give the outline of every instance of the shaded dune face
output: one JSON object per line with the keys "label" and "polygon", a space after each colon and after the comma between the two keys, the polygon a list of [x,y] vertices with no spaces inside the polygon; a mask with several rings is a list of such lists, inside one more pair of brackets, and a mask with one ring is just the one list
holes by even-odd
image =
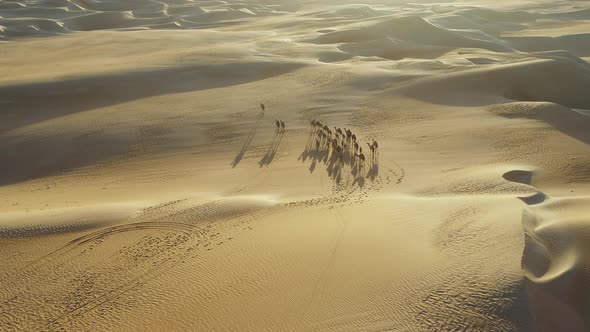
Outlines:
{"label": "shaded dune face", "polygon": [[[552,331],[562,329],[570,331],[587,331],[590,327],[590,322],[588,318],[590,314],[588,310],[590,303],[587,295],[590,290],[590,258],[588,254],[590,250],[587,241],[589,234],[587,225],[588,221],[587,215],[584,211],[588,203],[588,199],[551,199],[539,206],[528,208],[523,214],[523,223],[525,230],[525,244],[522,265],[526,275],[527,292],[530,300],[533,318],[539,331]],[[567,212],[562,212],[567,207]]]}
{"label": "shaded dune face", "polygon": [[[581,59],[577,58],[547,55],[541,55],[537,58],[532,58],[511,62],[499,63],[494,66],[476,66],[455,72],[445,76],[428,77],[394,89],[400,92],[416,98],[435,103],[458,106],[463,105],[478,105],[485,106],[507,101],[551,102],[574,108],[590,109],[590,97],[584,91],[584,87],[590,84],[590,65]],[[474,97],[470,99],[459,98],[464,92],[470,90]],[[435,93],[429,91],[436,86]]]}
{"label": "shaded dune face", "polygon": [[[590,144],[590,134],[586,129],[590,124],[590,117],[589,117],[557,103],[549,102],[509,102],[488,107],[487,110],[492,113],[508,118],[519,119],[531,119],[543,122],[549,125],[563,133],[586,144]],[[583,95],[579,92],[578,96]],[[566,99],[563,104],[567,103]]]}
{"label": "shaded dune face", "polygon": [[[127,154],[144,154],[143,148],[146,144],[155,145],[163,142],[165,136],[173,133],[162,124],[139,126],[121,131],[108,127],[109,120],[90,123],[93,127],[84,132],[74,131],[55,132],[50,127],[44,130],[34,129],[36,124],[77,114],[90,110],[120,104],[147,97],[187,91],[197,91],[242,84],[283,74],[301,67],[299,63],[259,61],[248,63],[228,63],[217,65],[195,65],[103,75],[0,87],[0,99],[12,101],[4,110],[4,116],[12,121],[0,125],[0,134],[3,138],[0,145],[6,152],[0,156],[0,184],[8,184],[62,173],[74,169],[123,157]],[[13,165],[22,165],[18,170],[13,169]],[[53,112],[46,112],[47,108],[52,108]],[[208,77],[217,77],[209,81]]]}
{"label": "shaded dune face", "polygon": [[[525,285],[533,323],[536,331],[552,331],[564,329],[571,331],[587,331],[590,326],[588,309],[590,304],[587,294],[590,290],[590,247],[587,242],[590,235],[586,208],[589,201],[587,197],[575,198],[550,198],[541,191],[536,194],[520,198],[527,205],[522,214],[522,222],[524,230],[524,247],[521,263],[525,276]],[[508,181],[531,185],[534,172],[522,170],[512,170],[502,176]]]}

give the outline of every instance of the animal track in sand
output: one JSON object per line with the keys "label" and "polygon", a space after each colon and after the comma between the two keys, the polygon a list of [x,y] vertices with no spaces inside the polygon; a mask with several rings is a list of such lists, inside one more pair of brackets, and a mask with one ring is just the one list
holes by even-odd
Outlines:
{"label": "animal track in sand", "polygon": [[[106,310],[120,300],[121,295],[146,283],[173,268],[192,255],[198,255],[198,248],[212,249],[211,244],[221,245],[233,240],[246,222],[254,218],[257,210],[268,214],[270,209],[263,209],[269,204],[250,200],[228,199],[195,206],[185,199],[165,203],[145,209],[125,224],[102,228],[73,240],[65,246],[37,260],[17,271],[11,271],[0,278],[4,290],[0,293],[0,325],[5,328],[19,330],[56,330],[97,308]],[[23,279],[30,280],[25,289],[17,281]],[[39,308],[31,312],[32,307]]]}
{"label": "animal track in sand", "polygon": [[[511,321],[507,319],[498,319],[498,311],[503,311],[507,313],[513,311],[526,310],[526,304],[522,300],[522,286],[509,279],[500,289],[496,286],[479,279],[476,272],[468,273],[457,271],[456,275],[463,275],[462,279],[455,277],[442,279],[434,286],[430,286],[428,291],[417,306],[418,311],[415,318],[424,331],[459,331],[463,332],[490,331],[502,332],[509,331],[517,331],[530,325],[527,320]],[[452,267],[452,269],[460,269],[460,267]]]}

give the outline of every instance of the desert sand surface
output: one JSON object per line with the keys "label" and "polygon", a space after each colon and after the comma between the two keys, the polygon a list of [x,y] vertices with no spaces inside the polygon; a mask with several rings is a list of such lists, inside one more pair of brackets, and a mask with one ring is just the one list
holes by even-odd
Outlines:
{"label": "desert sand surface", "polygon": [[[155,0],[14,0],[0,2],[0,331],[590,331],[590,2],[573,0],[417,1]],[[309,124],[318,120],[332,131],[345,127],[353,132],[366,157],[364,165],[346,146],[341,154],[322,142],[322,130]],[[277,130],[274,120],[284,120],[285,130]],[[367,143],[379,142],[373,154]]]}

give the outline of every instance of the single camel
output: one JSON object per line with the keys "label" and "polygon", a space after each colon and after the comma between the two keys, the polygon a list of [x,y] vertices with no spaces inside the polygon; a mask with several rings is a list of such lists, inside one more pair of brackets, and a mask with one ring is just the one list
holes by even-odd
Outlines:
{"label": "single camel", "polygon": [[334,148],[334,151],[336,159],[339,160],[342,158],[342,148],[340,146],[336,145]]}
{"label": "single camel", "polygon": [[359,153],[361,154],[355,154],[359,159],[359,164],[358,168],[359,170],[359,174],[364,169],[365,157],[363,153]]}
{"label": "single camel", "polygon": [[262,110],[263,113],[265,110],[265,106],[262,102],[260,105],[260,106]]}
{"label": "single camel", "polygon": [[369,147],[371,153],[371,157],[372,161],[374,159],[375,151],[375,146],[372,144],[366,143]]}
{"label": "single camel", "polygon": [[280,121],[281,128],[284,133],[285,127],[285,123],[282,121]]}
{"label": "single camel", "polygon": [[278,132],[280,129],[280,124],[279,120],[275,120],[276,125],[277,129]]}
{"label": "single camel", "polygon": [[375,161],[378,158],[379,154],[378,144],[376,140],[373,140],[373,144],[375,156]]}

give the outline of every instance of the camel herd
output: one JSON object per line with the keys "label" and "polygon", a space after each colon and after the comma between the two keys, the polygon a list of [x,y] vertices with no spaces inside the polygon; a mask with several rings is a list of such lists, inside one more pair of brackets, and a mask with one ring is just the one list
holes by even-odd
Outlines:
{"label": "camel herd", "polygon": [[[304,150],[299,159],[305,161],[307,157],[311,157],[313,161],[310,171],[313,172],[317,161],[324,162],[327,166],[328,173],[338,181],[342,171],[342,166],[348,164],[351,168],[352,173],[357,179],[361,179],[367,176],[372,179],[378,174],[378,162],[379,146],[376,140],[371,140],[367,143],[369,154],[367,159],[360,143],[357,139],[357,135],[347,128],[330,127],[318,120],[313,120],[310,122],[311,130],[305,150]],[[275,155],[284,133],[285,133],[285,123],[281,120],[275,120],[276,128],[276,132],[271,146],[261,161],[260,166],[268,165]],[[255,126],[251,131],[241,150],[232,163],[232,167],[235,167],[243,157],[250,144],[258,126],[260,121],[264,116],[267,107],[262,102],[259,106],[261,111]],[[365,171],[367,160],[369,160],[368,170]]]}
{"label": "camel herd", "polygon": [[[333,156],[338,160],[342,160],[349,156],[355,156],[352,159],[354,162],[358,168],[359,174],[362,174],[365,167],[365,157],[362,148],[357,141],[357,136],[350,130],[346,128],[340,128],[334,127],[334,131],[326,125],[317,120],[312,120],[310,124],[315,140],[315,147],[316,151],[325,150],[329,152],[331,151]],[[366,143],[370,151],[370,160],[372,166],[376,161],[378,150],[378,144],[376,140],[373,140],[372,143]],[[350,157],[345,159],[350,160]]]}

